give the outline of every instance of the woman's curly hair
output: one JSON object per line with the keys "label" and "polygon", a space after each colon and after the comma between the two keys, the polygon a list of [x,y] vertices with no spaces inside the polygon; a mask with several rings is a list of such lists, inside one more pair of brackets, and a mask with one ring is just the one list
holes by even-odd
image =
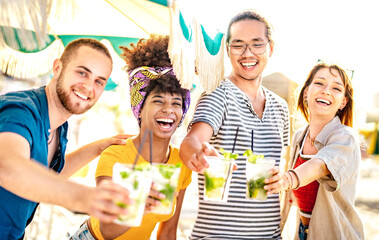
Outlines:
{"label": "woman's curly hair", "polygon": [[146,39],[143,38],[139,40],[137,44],[131,43],[129,47],[119,46],[123,50],[123,54],[121,54],[127,65],[125,70],[129,71],[142,66],[155,67],[172,67],[172,66],[167,50],[168,48],[169,36],[165,35],[151,35],[150,38]]}

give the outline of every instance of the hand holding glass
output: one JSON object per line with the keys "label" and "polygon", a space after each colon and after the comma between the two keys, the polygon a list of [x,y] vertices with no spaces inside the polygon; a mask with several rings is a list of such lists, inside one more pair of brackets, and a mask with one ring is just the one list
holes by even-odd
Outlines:
{"label": "hand holding glass", "polygon": [[164,164],[153,164],[153,180],[155,187],[155,189],[165,195],[165,198],[160,200],[161,204],[155,207],[151,210],[152,213],[161,214],[169,214],[172,212],[175,195],[176,187],[177,189],[181,169],[181,165],[180,163],[176,165]]}
{"label": "hand holding glass", "polygon": [[261,200],[267,200],[267,192],[264,188],[265,184],[264,180],[271,176],[268,171],[275,166],[275,159],[270,158],[266,158],[262,155],[247,156],[246,167],[246,198],[250,199]]}
{"label": "hand holding glass", "polygon": [[151,186],[152,180],[152,172],[150,164],[143,164],[137,165],[133,168],[133,164],[126,164],[116,163],[113,168],[113,181],[125,187],[130,193],[130,199],[134,200],[134,204],[127,205],[120,203],[115,202],[121,207],[127,208],[128,212],[126,215],[121,215],[116,219],[115,223],[124,225],[132,227],[135,226],[140,226],[144,213],[146,200],[149,194]]}
{"label": "hand holding glass", "polygon": [[205,183],[204,196],[204,200],[218,201],[225,202],[227,201],[232,170],[234,161],[231,159],[226,159],[222,156],[218,157],[214,156],[208,156],[206,160],[210,166],[204,171]]}

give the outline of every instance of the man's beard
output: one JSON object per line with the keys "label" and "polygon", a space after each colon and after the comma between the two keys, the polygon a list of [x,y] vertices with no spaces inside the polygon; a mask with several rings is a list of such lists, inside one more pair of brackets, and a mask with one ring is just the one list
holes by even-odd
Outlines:
{"label": "man's beard", "polygon": [[72,114],[82,114],[89,110],[93,105],[94,104],[89,104],[84,107],[84,108],[79,106],[81,105],[78,103],[76,103],[76,104],[71,101],[70,100],[70,92],[65,91],[63,88],[63,82],[64,72],[63,70],[61,74],[58,78],[56,88],[56,92],[61,103],[66,110]]}

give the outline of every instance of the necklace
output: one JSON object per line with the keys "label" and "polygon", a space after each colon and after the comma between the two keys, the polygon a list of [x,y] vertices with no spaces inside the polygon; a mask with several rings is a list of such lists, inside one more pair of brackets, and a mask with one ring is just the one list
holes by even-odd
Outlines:
{"label": "necklace", "polygon": [[51,139],[48,140],[48,145],[50,145],[53,140],[54,139],[56,130],[55,129],[51,135]]}
{"label": "necklace", "polygon": [[310,145],[314,146],[315,138],[311,138],[309,133],[308,131],[308,136],[307,134],[308,137],[308,141],[312,144]]}

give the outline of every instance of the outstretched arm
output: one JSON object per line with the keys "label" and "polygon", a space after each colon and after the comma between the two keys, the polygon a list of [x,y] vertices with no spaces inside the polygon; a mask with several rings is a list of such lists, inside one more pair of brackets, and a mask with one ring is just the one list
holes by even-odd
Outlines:
{"label": "outstretched arm", "polygon": [[126,143],[126,139],[133,135],[118,135],[116,136],[99,140],[86,145],[69,154],[66,154],[66,163],[60,175],[65,178],[69,177],[81,168],[100,155],[105,149],[111,145],[116,145],[114,144],[120,145]]}
{"label": "outstretched arm", "polygon": [[23,137],[17,134],[9,132],[2,132],[0,135],[0,183],[3,188],[21,197],[32,201],[48,203],[62,206],[69,209],[88,213],[105,221],[112,221],[120,214],[126,211],[113,203],[114,199],[118,199],[123,202],[129,202],[128,196],[128,192],[120,186],[109,182],[102,185],[96,188],[89,187],[65,180],[55,173],[30,158],[30,147],[28,141]]}
{"label": "outstretched arm", "polygon": [[180,157],[184,164],[191,170],[198,172],[202,172],[205,168],[209,167],[209,166],[205,159],[205,156],[217,156],[218,154],[216,149],[208,143],[213,134],[213,129],[209,124],[202,122],[198,122],[193,124],[190,130],[187,134],[185,138],[184,138],[180,147]]}
{"label": "outstretched arm", "polygon": [[284,173],[280,173],[278,166],[269,171],[273,176],[265,180],[268,185],[265,186],[265,189],[268,190],[268,194],[272,194],[277,193],[283,190],[288,190],[304,186],[314,181],[330,174],[330,172],[327,167],[324,161],[318,158],[314,158],[309,160],[303,164],[292,171],[288,171]]}

